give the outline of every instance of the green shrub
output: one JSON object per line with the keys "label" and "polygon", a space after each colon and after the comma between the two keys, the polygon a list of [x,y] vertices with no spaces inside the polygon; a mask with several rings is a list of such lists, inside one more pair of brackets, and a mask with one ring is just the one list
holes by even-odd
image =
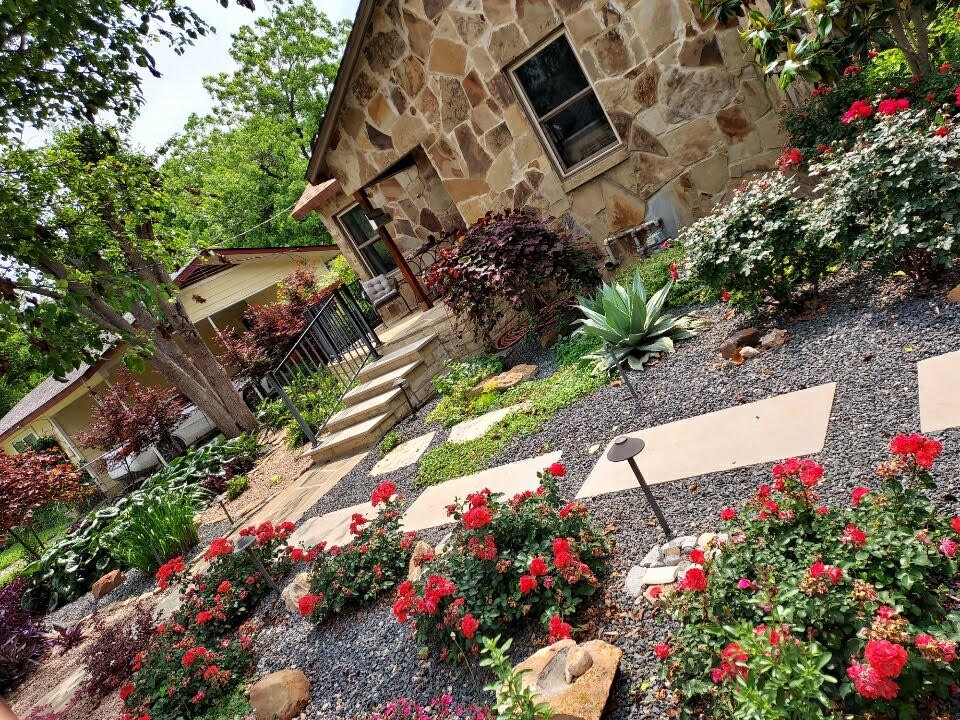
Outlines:
{"label": "green shrub", "polygon": [[395,430],[390,430],[381,440],[378,445],[378,453],[381,458],[385,456],[391,451],[402,443],[404,439],[401,433]]}
{"label": "green shrub", "polygon": [[[346,406],[339,400],[347,390],[336,376],[324,370],[299,379],[296,384],[285,386],[284,390],[307,423],[315,430],[334,414]],[[285,443],[288,448],[295,449],[307,442],[306,436],[281,399],[267,399],[262,402],[257,411],[258,418],[267,426],[274,429],[287,429]]]}
{"label": "green shrub", "polygon": [[862,141],[847,151],[831,155],[822,166],[815,166],[812,171],[822,177],[818,195],[810,204],[806,213],[811,234],[822,239],[823,243],[843,248],[846,258],[858,264],[868,263],[879,272],[905,271],[915,278],[923,278],[936,268],[949,267],[960,254],[960,175],[956,172],[960,159],[960,134],[955,131],[940,137],[933,135],[927,118],[923,113],[903,112],[883,119],[866,130]]}
{"label": "green shrub", "polygon": [[[662,287],[672,278],[671,265],[682,271],[688,261],[688,252],[681,242],[674,240],[668,242],[663,249],[618,269],[614,278],[615,283],[625,285],[632,283],[635,274],[639,272],[645,287]],[[686,276],[681,272],[681,277],[673,285],[668,295],[666,305],[677,308],[716,299],[717,294],[704,287],[692,277]]]}
{"label": "green shrub", "polygon": [[463,396],[479,382],[488,376],[500,373],[503,369],[503,362],[501,358],[485,355],[481,355],[462,361],[447,360],[446,365],[446,371],[434,377],[432,381],[438,393],[444,396]]}
{"label": "green shrub", "polygon": [[773,468],[773,483],[762,485],[739,512],[730,507],[722,512],[729,538],[716,553],[701,554],[666,603],[677,629],[672,639],[654,648],[673,687],[682,694],[683,717],[782,718],[786,720],[810,720],[842,717],[943,718],[956,678],[957,641],[960,637],[960,617],[952,592],[960,576],[957,559],[960,519],[942,515],[926,494],[937,487],[929,471],[942,448],[940,442],[918,435],[900,435],[891,442],[892,459],[877,467],[875,487],[858,487],[852,491],[850,507],[822,506],[816,494],[825,470],[811,460],[788,460]]}
{"label": "green shrub", "polygon": [[241,496],[249,487],[250,481],[248,476],[244,475],[236,476],[227,481],[227,495],[230,500],[233,500]]}
{"label": "green shrub", "polygon": [[674,281],[672,277],[668,278],[667,283],[649,298],[639,272],[634,275],[631,285],[603,284],[595,299],[580,298],[578,308],[584,317],[577,321],[580,326],[576,333],[597,338],[602,341],[602,348],[586,358],[594,361],[600,370],[611,370],[626,360],[633,369],[640,371],[653,354],[674,352],[675,342],[693,337],[699,321],[691,315],[666,316],[661,313]]}
{"label": "green shrub", "polygon": [[807,286],[815,292],[831,265],[838,262],[839,252],[827,237],[809,230],[810,219],[804,211],[803,201],[796,196],[796,180],[778,172],[764,176],[739,189],[730,201],[683,231],[682,238],[690,253],[689,272],[716,293],[729,293],[729,301],[741,307],[751,309],[769,300],[788,306],[796,302],[798,292]]}

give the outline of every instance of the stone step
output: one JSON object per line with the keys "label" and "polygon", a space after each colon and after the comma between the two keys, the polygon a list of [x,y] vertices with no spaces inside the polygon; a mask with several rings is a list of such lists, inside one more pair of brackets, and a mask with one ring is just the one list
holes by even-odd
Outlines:
{"label": "stone step", "polygon": [[343,397],[344,404],[349,407],[359,404],[366,400],[394,389],[394,383],[398,378],[405,377],[409,383],[411,376],[426,372],[427,365],[423,360],[417,359],[410,363],[362,383],[351,390]]}
{"label": "stone step", "polygon": [[332,433],[325,433],[319,440],[318,446],[307,451],[306,455],[312,458],[314,464],[319,464],[372,447],[399,421],[392,412],[386,412]]}
{"label": "stone step", "polygon": [[429,365],[434,355],[438,355],[441,349],[437,335],[433,334],[392,350],[388,348],[380,359],[366,365],[359,373],[358,379],[361,383],[386,374],[399,367],[407,365],[416,359],[426,360]]}
{"label": "stone step", "polygon": [[394,388],[356,404],[345,408],[332,416],[326,426],[325,431],[334,432],[359,423],[372,417],[386,413],[400,414],[401,418],[410,412],[409,404],[401,388]]}

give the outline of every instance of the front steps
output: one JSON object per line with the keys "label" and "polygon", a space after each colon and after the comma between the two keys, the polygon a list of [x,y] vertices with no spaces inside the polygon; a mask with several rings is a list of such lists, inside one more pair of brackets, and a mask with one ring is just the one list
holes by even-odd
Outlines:
{"label": "front steps", "polygon": [[396,424],[413,412],[413,406],[420,406],[434,394],[431,378],[443,369],[445,354],[436,334],[432,334],[393,350],[388,349],[380,359],[363,368],[357,379],[359,384],[344,396],[343,401],[346,407],[331,418],[316,447],[306,452],[316,465],[372,447]]}

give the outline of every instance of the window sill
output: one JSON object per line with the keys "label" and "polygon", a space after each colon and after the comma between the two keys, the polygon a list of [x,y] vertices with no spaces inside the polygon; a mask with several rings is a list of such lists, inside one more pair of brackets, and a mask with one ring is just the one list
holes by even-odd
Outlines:
{"label": "window sill", "polygon": [[560,181],[564,192],[569,192],[626,160],[630,153],[629,149],[624,143],[614,149],[594,160],[588,165],[579,169]]}

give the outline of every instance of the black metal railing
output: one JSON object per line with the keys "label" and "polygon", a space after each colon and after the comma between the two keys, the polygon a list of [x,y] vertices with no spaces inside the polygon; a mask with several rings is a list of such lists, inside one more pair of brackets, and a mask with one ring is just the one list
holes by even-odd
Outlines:
{"label": "black metal railing", "polygon": [[364,318],[371,327],[375,328],[381,324],[382,320],[378,312],[364,291],[360,280],[356,279],[351,282],[343,286],[358,306]]}
{"label": "black metal railing", "polygon": [[377,349],[381,342],[361,304],[347,287],[343,286],[337,289],[328,297],[307,309],[304,314],[308,321],[308,325],[284,358],[267,376],[267,381],[282,399],[309,441],[314,445],[329,420],[342,406],[343,397],[354,385],[361,370],[370,360],[380,358]]}

